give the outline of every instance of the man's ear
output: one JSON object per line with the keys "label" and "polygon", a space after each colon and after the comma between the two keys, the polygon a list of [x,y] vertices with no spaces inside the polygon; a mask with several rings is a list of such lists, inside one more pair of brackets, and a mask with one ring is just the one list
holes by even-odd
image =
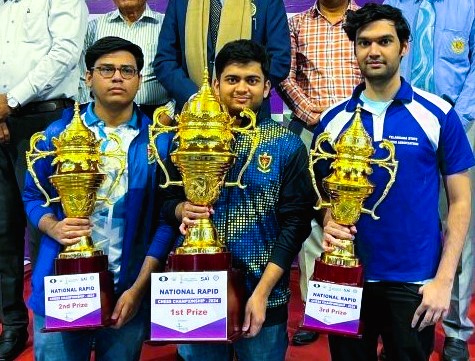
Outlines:
{"label": "man's ear", "polygon": [[138,76],[139,83],[138,84],[138,89],[140,89],[142,85],[142,83],[143,77],[141,73],[139,73]]}
{"label": "man's ear", "polygon": [[213,87],[214,93],[217,99],[220,100],[219,97],[220,99],[219,95],[219,91],[220,87],[219,81],[217,78],[213,80]]}
{"label": "man's ear", "polygon": [[269,95],[271,88],[271,84],[270,80],[266,80],[264,84],[264,98],[267,98]]}
{"label": "man's ear", "polygon": [[92,77],[93,75],[91,71],[87,70],[85,76],[85,82],[88,87],[91,87],[92,85]]}
{"label": "man's ear", "polygon": [[406,56],[409,51],[409,42],[407,41],[405,41],[401,43],[401,47],[400,54],[401,57]]}

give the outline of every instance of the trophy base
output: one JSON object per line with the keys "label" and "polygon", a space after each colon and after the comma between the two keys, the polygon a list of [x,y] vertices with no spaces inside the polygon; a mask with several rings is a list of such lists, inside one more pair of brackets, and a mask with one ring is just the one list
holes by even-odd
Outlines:
{"label": "trophy base", "polygon": [[50,332],[84,330],[92,330],[109,326],[113,324],[111,317],[115,304],[114,288],[113,277],[112,273],[108,270],[108,259],[107,255],[100,255],[100,256],[81,258],[57,258],[55,261],[55,272],[56,276],[63,275],[93,273],[98,273],[99,277],[101,309],[101,323],[93,326],[74,326],[46,327],[41,330],[43,332]]}
{"label": "trophy base", "polygon": [[[356,316],[352,318],[343,318],[338,319],[332,318],[335,314],[340,315],[346,313],[345,306],[341,307],[335,305],[346,304],[348,299],[353,299],[356,291],[362,292],[363,282],[363,268],[360,264],[356,266],[352,267],[328,264],[317,258],[315,265],[315,269],[313,277],[313,281],[319,282],[318,287],[323,286],[313,295],[309,285],[309,291],[307,298],[306,308],[301,328],[307,330],[315,331],[321,333],[341,335],[358,338],[362,338],[362,323],[359,319],[359,310]],[[336,291],[331,291],[334,287],[325,288],[323,283],[335,285],[340,285],[343,287],[336,287],[346,289],[346,294],[342,295]],[[327,294],[325,299],[334,302],[322,301],[315,301],[315,297],[324,292]],[[361,304],[359,302],[358,309],[360,309]],[[358,304],[354,298],[355,303],[351,305]],[[313,303],[310,298],[314,298]]]}
{"label": "trophy base", "polygon": [[230,251],[221,253],[211,254],[206,253],[198,254],[174,254],[169,256],[168,261],[168,271],[173,272],[227,271],[227,319],[226,340],[192,340],[186,338],[160,341],[161,340],[154,340],[146,341],[146,343],[154,345],[161,345],[171,343],[231,343],[236,341],[243,336],[242,325],[244,317],[245,299],[244,282],[243,271],[232,268],[231,262],[232,258]]}

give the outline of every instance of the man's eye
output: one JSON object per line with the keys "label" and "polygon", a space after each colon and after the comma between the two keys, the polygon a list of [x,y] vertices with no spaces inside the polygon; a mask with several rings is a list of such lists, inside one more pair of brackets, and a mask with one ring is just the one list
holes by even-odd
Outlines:
{"label": "man's eye", "polygon": [[108,66],[105,66],[101,67],[101,69],[102,71],[107,73],[114,72],[115,72],[115,68],[113,67]]}
{"label": "man's eye", "polygon": [[121,68],[121,73],[127,75],[134,75],[135,73],[135,69],[132,67],[125,66]]}

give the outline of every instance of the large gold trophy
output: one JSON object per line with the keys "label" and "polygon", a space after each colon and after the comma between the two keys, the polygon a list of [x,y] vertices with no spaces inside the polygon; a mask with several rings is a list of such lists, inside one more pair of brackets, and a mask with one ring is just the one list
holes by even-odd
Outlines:
{"label": "large gold trophy", "polygon": [[[210,206],[218,199],[222,186],[235,186],[244,188],[241,179],[253,156],[258,144],[258,130],[256,126],[256,116],[252,110],[244,109],[240,115],[248,118],[249,122],[240,126],[235,125],[236,118],[230,116],[224,105],[220,104],[210,88],[207,69],[205,69],[201,88],[184,106],[181,114],[176,116],[177,126],[168,126],[161,124],[159,120],[162,113],[166,112],[166,108],[158,108],[154,114],[154,122],[149,131],[150,143],[156,159],[165,174],[165,183],[160,187],[183,186],[187,200],[197,205]],[[228,338],[232,340],[239,336],[242,322],[244,291],[240,272],[231,268],[231,254],[227,251],[224,240],[220,237],[210,219],[200,219],[198,224],[187,229],[183,244],[169,257],[168,266],[170,271],[228,271]],[[176,132],[174,140],[178,147],[169,155],[183,177],[181,181],[171,180],[164,163],[156,149],[156,138],[164,132]],[[234,136],[237,132],[251,138],[251,146],[247,159],[236,180],[231,182],[224,180],[228,170],[234,163],[237,156],[233,150]]]}
{"label": "large gold trophy", "polygon": [[[323,142],[331,142],[331,134],[326,132],[321,134],[316,140],[314,147],[310,152],[309,169],[311,173],[313,185],[318,197],[315,209],[329,208],[334,221],[339,224],[349,226],[355,225],[362,212],[369,215],[377,221],[376,209],[386,196],[395,180],[398,164],[395,158],[395,148],[393,143],[383,138],[380,147],[388,150],[388,155],[382,159],[371,159],[375,152],[371,138],[364,128],[361,118],[361,110],[358,105],[352,122],[349,127],[332,146],[336,153],[329,153],[322,148]],[[332,252],[323,252],[320,258],[316,260],[313,280],[342,285],[361,287],[363,283],[363,268],[355,254],[353,240],[339,240],[345,247],[335,247]],[[372,164],[384,168],[389,172],[390,178],[383,192],[371,209],[365,208],[363,203],[373,192],[374,186],[368,178],[372,173]],[[330,167],[332,171],[330,175],[322,180],[322,186],[330,201],[325,201],[322,197],[315,177],[314,166],[318,161],[333,159]],[[320,331],[334,333],[346,333],[336,331],[328,327],[313,327]],[[304,327],[308,326],[304,317]]]}
{"label": "large gold trophy", "polygon": [[[61,202],[65,217],[87,218],[92,214],[97,201],[108,201],[113,189],[118,183],[125,169],[125,153],[120,148],[121,141],[116,135],[112,134],[108,137],[117,145],[112,150],[101,152],[101,140],[97,140],[93,132],[84,125],[79,113],[79,104],[75,103],[73,120],[60,135],[51,140],[55,149],[44,151],[38,149],[38,143],[46,139],[43,132],[34,133],[30,141],[30,150],[26,152],[27,167],[36,185],[47,200],[43,206],[47,206],[52,202]],[[55,262],[55,275],[63,275],[93,273],[99,273],[101,300],[101,310],[102,326],[110,324],[114,304],[113,281],[112,274],[108,270],[108,256],[95,246],[90,236],[83,236],[78,243],[64,248],[59,254]],[[51,198],[44,188],[37,176],[34,166],[37,161],[49,157],[53,157],[51,165],[55,167],[55,173],[48,178],[58,193],[57,197]],[[105,197],[98,197],[97,192],[106,178],[106,174],[101,171],[101,157],[110,157],[118,161],[118,173]],[[65,327],[52,327],[50,331],[69,329],[66,325]],[[81,327],[71,326],[76,329]]]}

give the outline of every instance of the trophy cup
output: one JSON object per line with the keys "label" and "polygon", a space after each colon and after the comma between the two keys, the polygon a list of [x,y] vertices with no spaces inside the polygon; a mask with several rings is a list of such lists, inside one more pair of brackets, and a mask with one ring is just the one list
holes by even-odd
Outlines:
{"label": "trophy cup", "polygon": [[[166,126],[160,123],[160,115],[167,110],[159,107],[154,114],[154,123],[149,129],[150,144],[156,159],[165,174],[165,183],[160,187],[183,186],[187,200],[197,205],[210,206],[218,199],[222,186],[236,186],[244,188],[241,179],[255,152],[258,142],[258,133],[255,114],[249,109],[244,109],[240,114],[250,120],[245,126],[236,126],[234,117],[230,116],[225,107],[219,103],[212,91],[208,82],[208,72],[205,68],[201,89],[184,105],[182,113],[176,116],[177,126]],[[168,269],[173,272],[227,271],[227,340],[232,341],[241,335],[241,327],[243,319],[244,299],[243,282],[241,272],[231,267],[231,253],[226,250],[225,242],[220,238],[210,219],[199,219],[197,225],[188,228],[182,246],[177,248],[174,254],[169,256]],[[182,177],[182,181],[171,180],[166,168],[158,153],[155,142],[158,135],[170,131],[177,132],[174,139],[178,147],[170,155],[172,161],[177,167]],[[235,163],[236,155],[233,151],[234,134],[240,133],[251,138],[251,147],[245,164],[239,173],[236,182],[225,182],[226,171]],[[162,335],[172,333],[162,328],[154,333],[155,326],[152,321],[152,339],[163,339]],[[195,340],[185,337],[181,339],[177,333],[175,338],[168,338],[176,342],[192,342]]]}
{"label": "trophy cup", "polygon": [[[375,212],[377,208],[387,195],[395,179],[398,163],[395,159],[395,149],[393,143],[383,138],[379,148],[387,149],[388,155],[383,159],[371,159],[375,152],[371,138],[364,128],[361,119],[361,110],[358,105],[352,122],[347,130],[343,132],[333,146],[335,154],[329,153],[321,147],[325,141],[331,143],[331,134],[324,132],[317,138],[314,147],[310,152],[309,169],[311,173],[313,185],[318,197],[315,209],[330,208],[332,217],[336,223],[348,226],[355,225],[362,213],[368,214],[375,220],[379,219]],[[336,248],[331,252],[323,252],[320,258],[316,260],[313,280],[320,283],[313,283],[309,289],[307,305],[311,308],[318,304],[317,318],[309,316],[306,310],[302,327],[322,332],[342,334],[357,336],[360,334],[359,309],[356,304],[356,298],[338,295],[339,291],[360,293],[363,283],[363,269],[357,257],[355,257],[353,240],[339,240],[345,246]],[[386,169],[389,173],[390,179],[380,197],[371,209],[364,208],[363,202],[374,192],[374,186],[368,178],[372,171],[372,164]],[[322,180],[322,186],[325,192],[329,197],[329,201],[324,201],[321,195],[315,179],[314,166],[318,161],[333,159],[330,168],[332,173]],[[357,319],[352,319],[351,313],[343,308],[358,310]],[[314,291],[317,286],[319,291]]]}
{"label": "trophy cup", "polygon": [[[60,133],[58,138],[52,138],[52,144],[55,149],[44,151],[37,148],[37,143],[46,139],[43,132],[34,133],[30,141],[30,150],[26,152],[27,167],[36,185],[46,199],[44,207],[49,206],[51,202],[61,202],[65,217],[88,218],[93,212],[96,201],[108,201],[114,187],[118,184],[119,180],[125,169],[125,153],[120,148],[121,140],[114,133],[108,136],[116,145],[111,151],[100,152],[101,140],[96,140],[94,133],[86,127],[80,117],[78,102],[74,108],[74,115],[71,122],[64,131]],[[96,311],[94,317],[84,317],[76,322],[46,317],[45,332],[101,327],[111,324],[111,316],[115,302],[112,273],[108,269],[108,256],[95,246],[90,236],[83,236],[78,243],[65,247],[55,260],[55,276],[98,273],[100,293],[100,315]],[[52,199],[42,185],[35,172],[34,165],[37,161],[49,157],[54,157],[50,166],[55,166],[55,173],[48,178],[59,195]],[[98,197],[96,193],[107,176],[100,169],[101,157],[111,157],[119,163],[118,174],[108,191],[106,197]],[[62,308],[83,307],[84,303],[76,302],[72,304],[62,303]],[[82,298],[78,295],[63,296],[62,300]],[[76,291],[82,287],[72,287],[67,289]],[[93,297],[90,293],[85,297]]]}

